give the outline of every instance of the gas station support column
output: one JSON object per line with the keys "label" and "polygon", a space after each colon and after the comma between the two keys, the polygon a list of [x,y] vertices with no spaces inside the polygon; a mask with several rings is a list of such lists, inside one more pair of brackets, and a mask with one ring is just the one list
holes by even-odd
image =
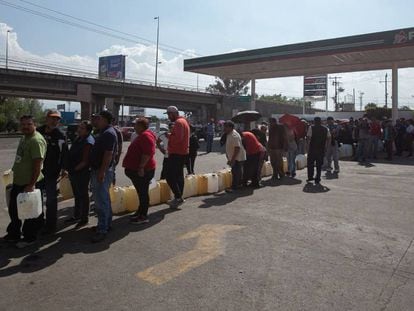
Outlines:
{"label": "gas station support column", "polygon": [[393,64],[392,71],[392,120],[393,124],[395,124],[397,119],[398,119],[398,66],[397,64]]}
{"label": "gas station support column", "polygon": [[256,84],[255,79],[252,79],[251,82],[251,95],[250,110],[254,111],[255,109],[256,111],[255,94]]}

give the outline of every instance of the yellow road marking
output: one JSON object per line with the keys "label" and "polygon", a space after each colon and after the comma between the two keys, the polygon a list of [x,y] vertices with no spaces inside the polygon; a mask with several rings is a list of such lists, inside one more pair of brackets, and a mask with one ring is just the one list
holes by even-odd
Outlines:
{"label": "yellow road marking", "polygon": [[223,240],[227,232],[243,229],[243,226],[235,225],[203,225],[193,231],[187,233],[180,237],[179,240],[198,238],[198,240],[194,249],[185,253],[176,256],[166,261],[148,268],[141,272],[137,273],[137,277],[155,285],[161,285],[175,278],[180,275],[200,266],[217,257],[224,254],[225,248],[223,244]]}

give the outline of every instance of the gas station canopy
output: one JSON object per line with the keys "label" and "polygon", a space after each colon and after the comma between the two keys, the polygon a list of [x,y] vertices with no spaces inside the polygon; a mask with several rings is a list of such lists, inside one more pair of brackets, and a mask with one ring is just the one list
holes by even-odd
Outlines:
{"label": "gas station canopy", "polygon": [[217,76],[222,78],[243,79],[259,79],[294,76],[302,76],[374,70],[391,69],[414,67],[414,28],[409,28],[389,31],[324,40],[259,49],[238,52],[190,59],[184,60],[184,70],[197,73]]}

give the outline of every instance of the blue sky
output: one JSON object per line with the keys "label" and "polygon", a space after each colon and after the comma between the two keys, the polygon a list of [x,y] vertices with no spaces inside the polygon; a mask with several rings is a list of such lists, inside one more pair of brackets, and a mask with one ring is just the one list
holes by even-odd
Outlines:
{"label": "blue sky", "polygon": [[[154,42],[156,37],[156,22],[152,17],[160,15],[160,43],[184,50],[190,50],[199,55],[218,54],[240,49],[249,49],[388,30],[414,26],[414,1],[407,0],[393,1],[378,0],[374,1],[307,1],[183,1],[83,0],[64,1],[60,0],[27,0],[36,4],[129,33],[133,34]],[[10,57],[28,57],[52,61],[75,67],[95,68],[97,56],[120,52],[130,55],[127,64],[127,75],[149,81],[153,80],[155,48],[152,43],[137,39],[142,45],[93,33],[36,16],[3,5],[1,0],[0,5],[0,48],[3,55],[5,28],[12,29]],[[343,75],[342,81],[347,92],[352,92],[352,88],[365,92],[367,101],[383,101],[383,86],[379,82],[386,72],[370,72]],[[196,87],[196,76],[190,73],[182,73],[182,60],[188,56],[171,53],[161,48],[160,80],[170,83],[178,83]],[[302,92],[301,77],[258,81],[257,91],[264,94],[281,93],[290,97],[300,97]],[[413,69],[401,71],[400,101],[414,106]],[[20,0],[3,0],[11,3],[51,14]],[[211,78],[200,77],[200,87],[204,87],[211,82]]]}

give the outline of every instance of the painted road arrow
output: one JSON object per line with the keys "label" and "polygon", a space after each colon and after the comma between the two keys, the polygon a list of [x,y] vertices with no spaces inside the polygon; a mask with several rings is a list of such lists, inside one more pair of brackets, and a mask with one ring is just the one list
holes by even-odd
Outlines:
{"label": "painted road arrow", "polygon": [[180,254],[166,261],[148,268],[141,272],[137,273],[137,277],[150,283],[157,285],[161,285],[175,278],[216,258],[221,255],[224,255],[225,250],[224,243],[224,239],[227,232],[243,229],[243,226],[235,225],[203,225],[193,231],[187,233],[178,238],[181,240],[199,238],[193,250]]}

